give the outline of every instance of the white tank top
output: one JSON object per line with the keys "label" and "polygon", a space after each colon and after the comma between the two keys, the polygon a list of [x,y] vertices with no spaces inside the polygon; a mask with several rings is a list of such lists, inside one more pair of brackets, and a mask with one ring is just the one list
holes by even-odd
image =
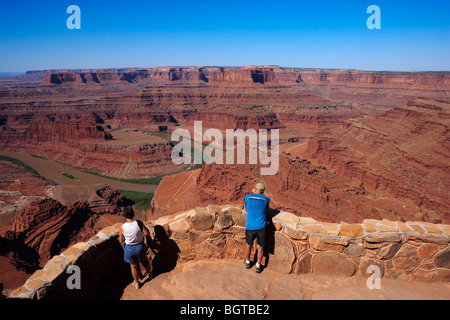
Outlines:
{"label": "white tank top", "polygon": [[141,243],[143,240],[143,236],[138,224],[137,221],[134,221],[130,223],[127,222],[123,224],[123,234],[125,239],[125,243],[128,245],[135,245]]}

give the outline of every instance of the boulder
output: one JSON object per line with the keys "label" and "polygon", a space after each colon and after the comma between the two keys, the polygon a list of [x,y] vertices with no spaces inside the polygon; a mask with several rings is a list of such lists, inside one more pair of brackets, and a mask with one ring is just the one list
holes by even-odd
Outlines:
{"label": "boulder", "polygon": [[227,229],[231,227],[234,223],[232,215],[227,211],[222,211],[217,214],[216,222],[215,220],[214,224],[214,228],[220,230]]}
{"label": "boulder", "polygon": [[268,268],[275,271],[282,273],[288,274],[292,272],[294,262],[296,258],[294,247],[293,243],[279,232],[275,232],[274,237],[274,248],[273,255],[269,256]]}
{"label": "boulder", "polygon": [[384,275],[385,271],[384,263],[377,259],[367,258],[361,258],[360,267],[359,265],[361,275],[366,278],[372,275],[373,275],[373,271],[368,273],[368,270],[370,266],[375,266],[379,267],[380,271],[380,275],[381,279]]}
{"label": "boulder", "polygon": [[188,233],[188,237],[191,247],[194,247],[208,239],[209,236],[208,233],[202,232],[198,232],[192,231]]}
{"label": "boulder", "polygon": [[385,271],[385,278],[388,279],[393,280],[408,281],[409,279],[408,274],[401,270],[395,269],[389,269]]}
{"label": "boulder", "polygon": [[308,238],[308,234],[307,233],[293,227],[289,225],[285,225],[284,229],[283,227],[283,232],[287,235],[294,239],[299,240],[305,240]]}
{"label": "boulder", "polygon": [[444,269],[425,270],[421,268],[410,274],[412,282],[413,281],[428,282],[450,282],[450,270]]}
{"label": "boulder", "polygon": [[348,245],[348,246],[345,250],[345,254],[349,257],[358,257],[362,255],[365,251],[364,245],[361,243],[352,243]]}
{"label": "boulder", "polygon": [[400,249],[402,247],[402,243],[396,243],[392,244],[389,244],[391,245],[385,247],[378,253],[378,257],[382,260],[388,260],[392,258]]}
{"label": "boulder", "polygon": [[214,225],[213,220],[213,218],[211,214],[206,212],[195,213],[191,218],[191,222],[194,229],[200,231],[206,231],[212,229],[213,225]]}
{"label": "boulder", "polygon": [[242,210],[238,208],[234,207],[230,207],[227,209],[223,211],[228,211],[231,215],[233,219],[236,224],[238,223],[242,215]]}
{"label": "boulder", "polygon": [[245,227],[246,225],[247,217],[247,213],[244,211],[236,221],[236,225],[238,226]]}
{"label": "boulder", "polygon": [[341,252],[343,251],[345,246],[348,245],[348,241],[344,239],[335,237],[328,237],[315,235],[311,235],[309,239],[310,247],[313,249],[323,251],[330,251]]}
{"label": "boulder", "polygon": [[223,207],[223,206],[213,204],[209,204],[206,208],[209,213],[213,215],[214,215],[221,211]]}
{"label": "boulder", "polygon": [[403,270],[407,272],[410,272],[419,267],[422,261],[418,253],[417,248],[407,244],[405,244],[393,259],[393,261],[395,268]]}
{"label": "boulder", "polygon": [[447,248],[446,250],[438,254],[434,259],[435,264],[437,268],[439,268],[450,269],[450,248]]}
{"label": "boulder", "polygon": [[186,240],[180,239],[176,239],[174,240],[179,250],[179,256],[182,257],[188,256],[191,252],[191,249],[190,242]]}
{"label": "boulder", "polygon": [[340,231],[340,235],[344,237],[362,237],[364,234],[364,230],[362,225],[360,224],[352,224],[342,223],[341,226]]}
{"label": "boulder", "polygon": [[315,225],[310,225],[302,226],[302,229],[303,231],[317,234],[323,234],[325,235],[327,231],[326,230],[322,225],[318,224],[313,224]]}
{"label": "boulder", "polygon": [[298,261],[297,266],[298,266],[297,271],[298,274],[307,274],[311,273],[311,269],[312,255],[310,252],[307,252],[301,256]]}
{"label": "boulder", "polygon": [[396,243],[401,242],[402,238],[400,234],[370,234],[365,237],[365,240],[370,243],[375,243],[390,242],[394,242]]}
{"label": "boulder", "polygon": [[339,253],[333,252],[320,252],[314,256],[312,260],[312,273],[320,275],[345,276],[350,277],[354,275],[356,271],[356,267],[354,263],[344,255]]}
{"label": "boulder", "polygon": [[182,218],[175,219],[169,222],[168,225],[170,229],[171,232],[174,233],[178,232],[181,233],[187,232],[191,229],[191,225],[188,218],[186,217],[180,217]]}
{"label": "boulder", "polygon": [[436,244],[432,243],[425,243],[427,244],[423,244],[418,250],[419,256],[424,259],[428,259],[434,256],[437,252],[439,248],[440,247]]}

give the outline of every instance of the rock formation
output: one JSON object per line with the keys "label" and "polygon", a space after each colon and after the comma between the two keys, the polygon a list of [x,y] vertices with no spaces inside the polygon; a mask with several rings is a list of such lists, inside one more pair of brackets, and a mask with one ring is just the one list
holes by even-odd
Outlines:
{"label": "rock formation", "polygon": [[0,90],[0,148],[15,151],[29,152],[81,168],[121,178],[140,178],[177,172],[170,160],[170,145],[169,136],[155,144],[153,137],[138,145],[129,143],[113,130],[133,128],[139,130],[157,132],[162,130],[170,132],[178,127],[190,127],[195,120],[202,120],[206,127],[223,129],[232,128],[280,128],[298,137],[299,125],[310,134],[318,132],[352,118],[381,113],[394,106],[399,106],[419,96],[447,98],[450,77],[448,72],[425,72],[415,73],[393,72],[369,72],[353,70],[329,70],[250,66],[238,68],[212,67],[169,67],[165,68],[52,71],[40,72],[45,79],[41,86],[11,86]]}
{"label": "rock formation", "polygon": [[358,87],[386,87],[391,89],[408,88],[413,85],[421,89],[448,90],[449,78],[446,72],[418,72],[413,74],[405,72],[378,72],[336,69],[332,70],[322,69],[308,69],[248,66],[240,68],[226,67],[164,67],[147,69],[75,71],[44,73],[45,79],[42,85],[92,85],[126,83],[142,83],[146,84],[179,82],[202,83],[209,83],[213,84],[227,82],[237,84],[286,84],[311,85],[348,85]]}
{"label": "rock formation", "polygon": [[[212,202],[224,204],[231,202],[243,203],[244,196],[249,193],[256,182],[265,180],[272,207],[330,222],[343,221],[360,222],[366,218],[380,219],[385,218],[404,221],[414,219],[438,223],[449,223],[448,172],[447,160],[450,156],[448,143],[449,103],[439,100],[419,99],[375,117],[361,120],[355,119],[334,127],[310,139],[306,146],[292,147],[290,153],[280,154],[280,170],[276,176],[261,177],[258,165],[206,165],[194,176],[195,182],[187,181],[184,177],[163,179],[153,201],[152,215],[158,216],[164,213],[172,213],[194,205],[191,199],[198,199],[197,206]],[[185,183],[186,192],[171,193],[172,197],[165,199],[166,190],[177,190]],[[169,187],[170,182],[174,184],[173,188]],[[189,206],[183,208],[180,203]]]}
{"label": "rock formation", "polygon": [[74,203],[81,201],[86,203],[92,212],[100,214],[117,214],[121,212],[121,208],[123,207],[132,205],[132,202],[123,195],[105,184],[100,184],[98,185],[88,185],[84,186],[66,185],[60,185],[50,188],[47,192],[48,196],[66,206],[70,206]]}
{"label": "rock formation", "polygon": [[[89,237],[93,235],[88,230],[95,223],[87,204],[82,202],[78,202],[68,207],[63,206],[57,201],[50,199],[46,199],[31,204],[20,214],[15,217],[9,231],[5,237],[10,240],[20,242],[29,247],[35,250],[39,257],[40,263],[44,263],[66,246],[71,234],[72,237],[83,237],[82,233],[85,231]],[[85,226],[86,230],[82,230],[81,226]]]}
{"label": "rock formation", "polygon": [[[50,194],[67,205],[48,197],[33,202],[15,216],[9,228],[0,233],[0,237],[8,243],[4,253],[13,252],[19,257],[20,262],[33,266],[45,264],[50,258],[72,244],[90,238],[106,224],[99,221],[101,215],[108,214],[116,214],[121,212],[121,208],[132,203],[122,195],[104,185],[82,187],[74,186],[58,186],[53,188]],[[28,257],[22,254],[29,250]]]}
{"label": "rock formation", "polygon": [[33,201],[41,199],[47,196],[46,190],[55,184],[52,182],[44,179],[29,171],[22,167],[6,161],[0,161],[0,229],[9,228],[12,220],[16,213],[21,211],[29,204]]}
{"label": "rock formation", "polygon": [[310,140],[306,153],[307,157],[330,170],[358,182],[369,192],[377,193],[380,200],[382,193],[384,198],[397,199],[401,206],[397,209],[398,215],[433,222],[449,222],[448,217],[450,200],[448,192],[450,188],[449,182],[448,160],[450,156],[449,133],[450,104],[446,101],[420,99],[415,101],[411,101],[405,106],[396,108],[376,118],[351,121],[344,125],[338,126],[323,134]]}

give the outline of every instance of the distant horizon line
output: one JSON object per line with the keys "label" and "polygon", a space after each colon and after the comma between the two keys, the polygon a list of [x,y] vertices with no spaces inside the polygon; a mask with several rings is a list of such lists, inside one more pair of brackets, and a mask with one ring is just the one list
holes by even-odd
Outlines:
{"label": "distant horizon line", "polygon": [[410,71],[402,70],[376,70],[335,67],[296,67],[290,66],[268,65],[236,65],[232,66],[222,65],[166,65],[164,66],[136,67],[122,67],[90,68],[62,68],[40,69],[34,69],[25,71],[9,72],[0,71],[0,77],[17,76],[29,73],[35,73],[42,72],[46,73],[59,72],[72,72],[95,71],[107,70],[114,71],[123,71],[144,69],[169,68],[252,68],[250,67],[259,68],[269,68],[292,69],[315,70],[346,70],[353,71],[376,72],[393,72],[410,73],[433,72],[450,72],[450,70],[408,70]]}

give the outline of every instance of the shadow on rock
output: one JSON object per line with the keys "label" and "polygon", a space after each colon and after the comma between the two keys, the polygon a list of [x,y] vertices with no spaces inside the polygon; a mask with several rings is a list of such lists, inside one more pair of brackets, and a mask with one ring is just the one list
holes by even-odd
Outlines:
{"label": "shadow on rock", "polygon": [[154,228],[154,238],[148,242],[151,250],[151,256],[153,253],[152,266],[153,270],[152,271],[154,277],[162,273],[168,272],[174,269],[176,266],[180,251],[176,242],[168,237],[164,228],[157,224]]}

